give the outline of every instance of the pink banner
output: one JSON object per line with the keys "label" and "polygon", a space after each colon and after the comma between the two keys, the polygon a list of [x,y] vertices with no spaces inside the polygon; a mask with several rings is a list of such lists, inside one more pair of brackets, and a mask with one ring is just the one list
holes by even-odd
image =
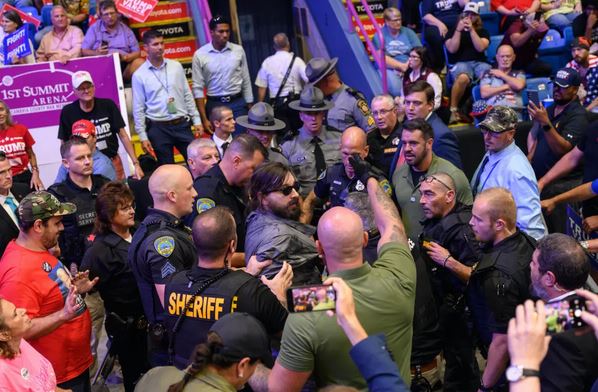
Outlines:
{"label": "pink banner", "polygon": [[115,61],[113,56],[101,56],[103,57],[84,58],[72,60],[65,64],[57,62],[49,62],[0,68],[0,98],[5,101],[10,109],[14,121],[26,125],[29,129],[51,126],[58,126],[60,113],[63,106],[77,99],[74,93],[71,79],[73,73],[82,70],[88,71],[91,75],[95,86],[95,96],[103,98],[109,98],[118,104],[119,100],[117,77],[115,69]]}

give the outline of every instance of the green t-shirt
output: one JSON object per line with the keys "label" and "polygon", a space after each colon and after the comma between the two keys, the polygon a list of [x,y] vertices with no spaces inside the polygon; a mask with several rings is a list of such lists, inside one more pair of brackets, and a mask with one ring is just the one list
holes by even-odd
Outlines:
{"label": "green t-shirt", "polygon": [[[408,247],[397,243],[388,243],[380,250],[378,259],[372,267],[367,263],[358,268],[336,272],[330,275],[343,278],[352,289],[358,318],[369,335],[384,333],[387,340],[387,347],[393,356],[403,379],[409,386],[410,374],[410,361],[415,294],[416,274],[414,262]],[[324,312],[291,313],[285,325],[278,362],[286,369],[298,372],[313,372],[318,387],[334,384],[351,386],[362,389],[367,388],[367,384],[352,361],[349,355],[351,344],[334,317],[330,317]]]}
{"label": "green t-shirt", "polygon": [[[149,370],[136,385],[135,392],[163,392],[167,391],[169,386],[182,380],[185,372],[180,370],[173,366],[166,366],[162,367],[156,367]],[[204,370],[191,379],[186,385],[183,392],[236,392],[236,388],[225,379],[219,375],[206,370]]]}

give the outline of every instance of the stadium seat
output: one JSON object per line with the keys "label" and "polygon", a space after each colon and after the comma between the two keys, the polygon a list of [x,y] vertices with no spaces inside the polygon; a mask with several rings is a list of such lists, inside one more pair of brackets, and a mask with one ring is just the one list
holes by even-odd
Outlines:
{"label": "stadium seat", "polygon": [[484,12],[480,10],[480,16],[482,20],[484,28],[488,31],[491,36],[499,34],[499,27],[500,17],[498,13],[490,11]]}
{"label": "stadium seat", "polygon": [[495,62],[495,58],[497,51],[498,48],[503,39],[503,35],[495,35],[490,37],[490,42],[488,47],[486,51],[487,59],[490,64],[494,64]]}
{"label": "stadium seat", "polygon": [[23,11],[25,13],[38,19],[40,19],[40,16],[37,9],[34,7],[30,6],[26,6],[24,7],[19,7],[19,10]]}
{"label": "stadium seat", "polygon": [[51,5],[44,5],[41,10],[41,14],[42,24],[44,26],[49,26],[52,24],[51,21],[51,11],[53,6]]}

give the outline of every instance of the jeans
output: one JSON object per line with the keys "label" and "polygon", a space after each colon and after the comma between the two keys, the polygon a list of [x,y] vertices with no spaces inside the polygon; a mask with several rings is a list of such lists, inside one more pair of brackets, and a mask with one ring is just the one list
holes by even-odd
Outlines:
{"label": "jeans", "polygon": [[549,17],[546,21],[549,27],[558,30],[562,34],[565,28],[571,25],[573,21],[576,17],[580,15],[580,13],[574,11],[566,14],[555,14]]}

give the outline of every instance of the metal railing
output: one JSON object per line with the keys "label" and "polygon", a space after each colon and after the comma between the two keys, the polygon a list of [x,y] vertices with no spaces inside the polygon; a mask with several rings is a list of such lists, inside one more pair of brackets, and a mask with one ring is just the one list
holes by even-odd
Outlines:
{"label": "metal railing", "polygon": [[375,33],[379,39],[380,45],[380,49],[376,49],[372,41],[369,37],[352,0],[346,0],[348,14],[349,16],[349,28],[352,32],[354,29],[351,19],[354,19],[361,31],[367,46],[381,74],[383,92],[387,94],[388,90],[385,54],[385,46],[384,37],[382,31],[370,9],[367,0],[360,0],[361,3],[365,10],[368,17],[375,29]]}

